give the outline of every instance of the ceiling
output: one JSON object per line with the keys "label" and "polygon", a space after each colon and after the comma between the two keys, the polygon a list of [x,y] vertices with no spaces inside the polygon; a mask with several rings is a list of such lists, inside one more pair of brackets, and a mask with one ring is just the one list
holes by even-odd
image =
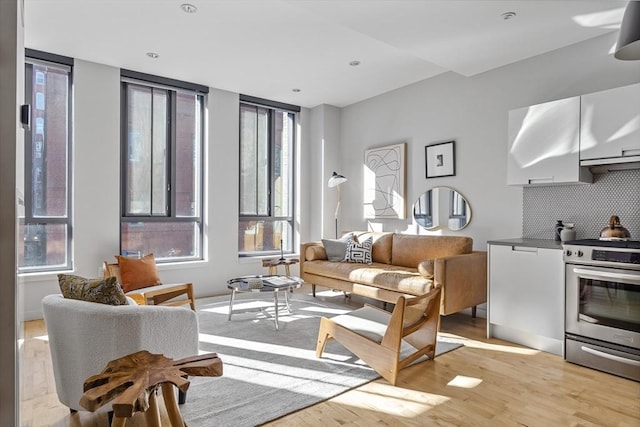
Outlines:
{"label": "ceiling", "polygon": [[[480,73],[619,29],[627,1],[533,0],[513,1],[464,0],[83,0],[25,0],[25,47],[142,72],[188,81],[226,90],[307,107],[326,104],[342,107],[412,83],[450,71],[469,77]],[[185,13],[180,7],[184,2],[197,6],[197,13]],[[516,12],[516,17],[503,19],[504,12]],[[148,57],[147,52],[158,53],[158,59]],[[349,65],[353,61],[360,61],[358,66]]]}

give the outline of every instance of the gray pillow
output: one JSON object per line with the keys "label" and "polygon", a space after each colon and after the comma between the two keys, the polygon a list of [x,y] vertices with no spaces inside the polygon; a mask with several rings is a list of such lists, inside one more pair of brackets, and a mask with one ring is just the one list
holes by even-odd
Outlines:
{"label": "gray pillow", "polygon": [[344,261],[348,241],[353,240],[354,236],[353,233],[348,233],[343,236],[339,239],[322,239],[323,245],[327,254],[327,259],[330,261]]}

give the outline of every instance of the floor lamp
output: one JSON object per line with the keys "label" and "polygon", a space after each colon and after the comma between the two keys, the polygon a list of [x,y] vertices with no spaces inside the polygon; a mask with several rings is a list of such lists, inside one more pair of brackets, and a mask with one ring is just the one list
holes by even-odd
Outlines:
{"label": "floor lamp", "polygon": [[334,171],[332,175],[328,181],[328,188],[337,188],[337,203],[335,213],[335,238],[338,239],[338,218],[341,201],[341,192],[340,185],[347,181],[347,178],[339,174]]}

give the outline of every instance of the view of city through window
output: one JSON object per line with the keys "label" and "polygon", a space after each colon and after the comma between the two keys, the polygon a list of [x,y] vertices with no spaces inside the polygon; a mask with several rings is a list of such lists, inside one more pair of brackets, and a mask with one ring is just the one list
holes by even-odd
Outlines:
{"label": "view of city through window", "polygon": [[18,242],[22,244],[18,251],[19,270],[23,272],[70,267],[69,257],[71,224],[69,184],[70,180],[69,157],[70,66],[27,61],[26,68],[26,98],[32,106],[31,128],[26,131],[25,152],[25,180],[24,209],[20,211]]}

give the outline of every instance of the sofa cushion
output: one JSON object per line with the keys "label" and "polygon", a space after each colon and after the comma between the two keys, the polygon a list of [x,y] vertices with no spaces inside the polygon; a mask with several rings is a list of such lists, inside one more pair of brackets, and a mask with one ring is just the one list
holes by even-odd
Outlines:
{"label": "sofa cushion", "polygon": [[128,305],[127,299],[116,277],[90,279],[74,275],[62,274],[58,274],[59,285],[62,295],[66,298],[111,305]]}
{"label": "sofa cushion", "polygon": [[353,239],[354,236],[353,233],[347,233],[339,239],[322,239],[322,243],[326,253],[326,256],[329,261],[341,261],[345,260],[345,256],[348,242]]}
{"label": "sofa cushion", "polygon": [[357,231],[353,233],[360,243],[370,237],[373,239],[372,254],[372,262],[391,264],[392,256],[393,232],[367,232]]}
{"label": "sofa cushion", "polygon": [[455,236],[425,236],[398,234],[393,234],[393,247],[391,264],[399,266],[411,267],[416,268],[420,262],[424,260],[464,254],[472,252],[473,241],[471,237]]}
{"label": "sofa cushion", "polygon": [[360,284],[369,285],[393,291],[415,295],[421,295],[429,291],[433,285],[433,280],[427,277],[422,276],[415,268],[401,267],[382,263],[374,263],[369,265],[350,263],[340,263],[318,260],[305,262],[305,274],[317,275]]}
{"label": "sofa cushion", "polygon": [[373,242],[373,240],[371,236],[360,243],[358,243],[352,239],[348,241],[344,258],[345,261],[353,263],[370,264],[372,263],[372,259],[371,255]]}

